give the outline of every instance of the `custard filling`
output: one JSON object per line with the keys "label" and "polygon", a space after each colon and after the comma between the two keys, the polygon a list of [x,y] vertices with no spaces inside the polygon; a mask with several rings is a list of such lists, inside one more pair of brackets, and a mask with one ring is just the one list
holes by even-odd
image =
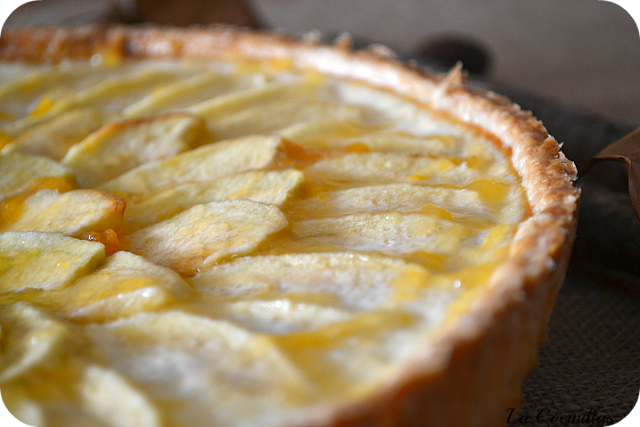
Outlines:
{"label": "custard filling", "polygon": [[290,64],[104,60],[95,56],[91,61],[32,66],[9,64],[13,78],[0,83],[0,133],[4,146],[0,153],[0,387],[6,406],[24,422],[39,425],[163,425],[268,426],[301,421],[310,409],[359,398],[395,376],[451,314],[451,304],[487,284],[495,268],[505,259],[518,224],[530,214],[519,177],[492,137],[383,90],[290,68]]}

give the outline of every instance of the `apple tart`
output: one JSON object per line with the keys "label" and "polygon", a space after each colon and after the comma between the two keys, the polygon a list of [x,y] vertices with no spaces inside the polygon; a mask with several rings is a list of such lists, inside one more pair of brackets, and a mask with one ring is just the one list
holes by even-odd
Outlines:
{"label": "apple tart", "polygon": [[574,238],[579,191],[572,185],[577,172],[539,121],[500,96],[468,89],[457,67],[446,76],[433,75],[395,61],[381,48],[353,53],[344,43],[331,46],[228,28],[178,29],[89,28],[4,30],[0,44],[0,386],[4,403],[19,420],[37,426],[321,426],[498,425],[521,398],[521,383],[535,363]]}

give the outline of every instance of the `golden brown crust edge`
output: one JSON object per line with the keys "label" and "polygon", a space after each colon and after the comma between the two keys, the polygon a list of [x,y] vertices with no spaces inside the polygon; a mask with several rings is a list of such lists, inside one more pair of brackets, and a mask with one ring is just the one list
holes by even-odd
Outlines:
{"label": "golden brown crust edge", "polygon": [[86,58],[97,52],[114,49],[130,57],[184,57],[214,59],[241,57],[260,59],[289,58],[295,67],[314,68],[325,74],[362,81],[397,93],[496,135],[510,152],[514,168],[521,175],[533,215],[521,224],[511,249],[509,260],[496,271],[488,286],[457,320],[445,324],[395,381],[362,400],[337,407],[319,408],[309,414],[308,426],[485,426],[506,424],[507,409],[520,405],[522,382],[535,365],[537,352],[546,335],[546,329],[557,293],[563,281],[576,229],[579,191],[573,184],[577,173],[574,164],[565,158],[557,143],[534,117],[506,99],[492,93],[476,93],[466,88],[459,71],[455,70],[445,77],[426,73],[372,52],[352,52],[343,46],[328,46],[310,42],[297,42],[278,35],[266,35],[225,27],[184,29],[83,27],[79,28],[52,28],[3,31],[0,40],[0,59],[28,61],[58,61],[65,58]]}

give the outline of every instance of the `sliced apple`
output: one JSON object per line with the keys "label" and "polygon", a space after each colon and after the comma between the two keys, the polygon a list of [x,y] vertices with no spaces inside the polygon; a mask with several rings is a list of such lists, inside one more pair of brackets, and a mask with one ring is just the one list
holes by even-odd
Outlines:
{"label": "sliced apple", "polygon": [[120,230],[122,228],[125,205],[124,201],[118,197],[102,191],[82,189],[61,193],[55,190],[42,190],[25,199],[21,207],[11,220],[0,225],[0,232],[11,231],[33,231],[60,232],[73,237],[82,237],[84,233],[92,231],[103,231],[109,229]]}
{"label": "sliced apple", "polygon": [[70,181],[74,180],[72,172],[66,167],[48,158],[17,153],[11,153],[4,155],[0,155],[0,191],[0,201],[17,195],[29,188],[30,185],[35,179],[48,177],[59,178]]}
{"label": "sliced apple", "polygon": [[261,136],[257,135],[238,139],[209,144],[179,155],[167,160],[150,162],[142,165],[100,186],[100,188],[126,197],[146,194],[158,189],[187,182],[200,181],[209,181],[227,175],[265,167],[273,161],[281,145],[281,138],[273,136]]}
{"label": "sliced apple", "polygon": [[134,66],[124,67],[120,71],[127,70],[121,74],[111,67],[94,67],[87,63],[85,66],[79,65],[73,68],[68,68],[68,64],[61,64],[57,67],[44,69],[42,73],[46,81],[48,73],[52,78],[58,78],[58,84],[53,88],[48,90],[49,83],[37,85],[39,98],[35,107],[31,110],[30,114],[3,126],[3,130],[11,136],[16,136],[29,129],[50,120],[67,111],[78,108],[95,108],[106,114],[120,114],[123,108],[138,100],[155,87],[177,78],[181,75],[180,70],[176,69],[163,69],[156,67],[141,69]]}
{"label": "sliced apple", "polygon": [[291,230],[293,235],[304,243],[318,243],[335,246],[340,248],[367,251],[389,251],[393,253],[408,253],[420,251],[449,255],[454,253],[459,248],[463,241],[478,233],[474,228],[460,223],[443,218],[442,213],[426,214],[404,214],[396,212],[386,212],[384,213],[360,213],[334,218],[325,218],[305,220],[292,223]]}
{"label": "sliced apple", "polygon": [[330,192],[326,193],[322,198],[314,197],[298,200],[292,203],[291,210],[300,214],[334,216],[338,215],[353,214],[359,212],[377,212],[394,211],[406,213],[428,211],[430,207],[439,207],[461,216],[474,216],[489,220],[495,220],[498,216],[485,205],[478,191],[464,188],[446,188],[399,183],[368,186]]}
{"label": "sliced apple", "polygon": [[372,126],[365,126],[354,122],[331,119],[302,123],[298,123],[283,130],[279,133],[286,138],[304,146],[310,146],[323,149],[342,149],[359,146],[363,146],[373,151],[393,153],[392,152],[425,155],[455,155],[458,144],[455,137],[448,135],[438,135],[418,136],[400,131],[378,129]]}
{"label": "sliced apple", "polygon": [[59,162],[63,158],[71,146],[79,142],[103,124],[103,117],[97,110],[89,109],[74,109],[39,125],[21,134],[15,138],[2,149],[2,153],[17,152],[48,157]]}
{"label": "sliced apple", "polygon": [[158,85],[167,83],[179,77],[179,70],[165,69],[159,67],[135,70],[128,73],[109,77],[90,85],[71,92],[57,100],[50,111],[55,113],[77,107],[92,107],[117,111],[133,102],[139,99]]}
{"label": "sliced apple", "polygon": [[[291,293],[310,292],[324,294],[335,299],[335,303],[356,309],[371,310],[386,302],[393,293],[393,288],[397,281],[412,282],[424,284],[427,280],[427,272],[417,265],[386,257],[348,252],[341,253],[314,253],[258,256],[238,258],[230,262],[204,269],[189,280],[197,288],[211,295],[223,297],[257,296],[264,295],[284,295]],[[403,285],[410,286],[410,282]]]}
{"label": "sliced apple", "polygon": [[71,285],[56,293],[52,293],[41,303],[60,314],[75,319],[93,322],[102,322],[132,315],[141,312],[157,309],[190,293],[191,287],[176,273],[169,269],[155,264],[137,255],[121,250],[108,258],[104,264],[94,272],[82,277]]}
{"label": "sliced apple", "polygon": [[225,177],[212,181],[190,182],[161,190],[139,200],[134,199],[127,204],[127,209],[125,213],[125,233],[129,233],[169,218],[195,205],[238,198],[242,198],[280,207],[303,181],[304,177],[302,172],[292,169],[283,171],[253,171]]}
{"label": "sliced apple", "polygon": [[249,88],[213,98],[191,106],[187,110],[191,112],[202,116],[208,121],[212,121],[223,116],[239,112],[254,107],[265,107],[265,104],[295,99],[307,98],[315,93],[323,82],[323,79],[313,76],[296,82],[272,82],[254,87]]}
{"label": "sliced apple", "polygon": [[362,183],[366,184],[400,182],[413,180],[417,182],[427,181],[428,183],[451,182],[457,182],[472,178],[477,175],[464,164],[458,166],[449,158],[413,157],[401,154],[369,153],[359,153],[357,154],[349,154],[336,158],[319,161],[306,169],[305,173],[311,177],[326,178],[337,182],[355,184]]}
{"label": "sliced apple", "polygon": [[0,235],[0,293],[21,291],[27,289],[54,289],[66,286],[82,276],[89,273],[105,260],[104,244],[80,240],[58,233],[28,232],[5,232]]}
{"label": "sliced apple", "polygon": [[141,255],[156,263],[173,269],[181,273],[192,274],[207,264],[213,263],[227,256],[250,253],[269,235],[278,231],[287,226],[287,220],[280,210],[273,206],[242,199],[236,199],[223,202],[215,202],[195,206],[169,219],[142,229],[125,237],[125,249]]}
{"label": "sliced apple", "polygon": [[41,309],[25,303],[19,302],[14,304],[4,304],[0,310],[0,322],[2,329],[3,351],[0,355],[0,383],[6,382],[23,374],[35,366],[45,364],[51,364],[56,355],[73,349],[78,342],[72,331],[62,322],[47,314]]}
{"label": "sliced apple", "polygon": [[304,301],[304,297],[300,298],[289,298],[283,296],[275,299],[259,298],[225,303],[218,309],[221,316],[253,331],[264,333],[283,334],[304,330],[311,330],[338,321],[343,321],[352,317],[353,313],[347,309],[326,304]]}
{"label": "sliced apple", "polygon": [[79,386],[80,398],[83,409],[105,426],[123,426],[154,427],[162,425],[161,416],[158,410],[148,397],[138,390],[128,381],[112,369],[107,369],[97,365],[90,365],[84,371]]}
{"label": "sliced apple", "polygon": [[362,110],[357,107],[331,102],[311,102],[305,99],[301,100],[293,99],[247,108],[241,111],[218,118],[207,120],[207,127],[212,134],[220,138],[233,138],[250,134],[274,132],[296,123],[317,120],[318,118],[355,119],[360,117]]}
{"label": "sliced apple", "polygon": [[72,147],[61,162],[73,170],[79,183],[84,186],[93,186],[114,178],[140,165],[151,161],[169,158],[195,147],[205,130],[204,120],[197,116],[178,113],[143,119],[110,123]]}
{"label": "sliced apple", "polygon": [[[269,405],[273,398],[283,397],[292,392],[310,393],[310,386],[305,378],[287,358],[283,356],[270,337],[262,334],[254,334],[229,322],[174,310],[156,313],[144,313],[102,325],[92,325],[87,327],[98,348],[102,348],[114,367],[138,383],[143,383],[148,391],[160,398],[182,398],[186,395],[195,397],[184,401],[185,411],[173,411],[170,415],[178,426],[182,419],[193,419],[193,412],[188,408],[196,408],[207,417],[208,423],[232,411],[253,411],[256,404]],[[222,397],[230,403],[222,408],[214,404]],[[270,390],[269,399],[262,399],[264,389]]]}
{"label": "sliced apple", "polygon": [[259,74],[244,74],[240,75],[219,73],[214,71],[207,71],[189,78],[158,88],[137,102],[124,109],[123,114],[128,117],[136,117],[173,111],[178,111],[205,102],[211,103],[216,97],[225,96],[227,93],[246,89],[263,84],[265,80],[264,76]]}

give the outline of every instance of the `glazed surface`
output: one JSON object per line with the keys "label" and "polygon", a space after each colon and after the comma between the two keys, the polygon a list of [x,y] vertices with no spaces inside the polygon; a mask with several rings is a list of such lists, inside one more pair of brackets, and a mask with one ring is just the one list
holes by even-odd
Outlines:
{"label": "glazed surface", "polygon": [[[304,421],[307,410],[359,398],[394,378],[449,318],[463,311],[475,294],[488,285],[496,267],[505,261],[519,225],[532,214],[520,179],[495,137],[434,112],[406,98],[360,83],[293,69],[289,61],[128,60],[106,50],[83,61],[66,61],[53,65],[3,63],[0,90],[1,179],[0,294],[3,349],[0,378],[4,399],[15,414],[35,424],[62,425],[83,421],[113,426],[132,419],[139,425],[277,425]],[[119,396],[114,409],[102,397]]]}

